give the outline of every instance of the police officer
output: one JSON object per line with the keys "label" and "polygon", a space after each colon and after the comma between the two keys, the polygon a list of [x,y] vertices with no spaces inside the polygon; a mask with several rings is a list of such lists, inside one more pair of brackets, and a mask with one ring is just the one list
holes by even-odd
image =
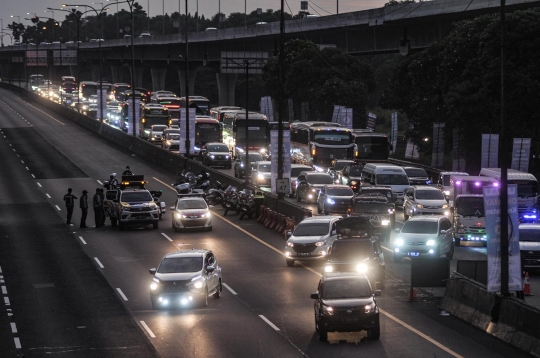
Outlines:
{"label": "police officer", "polygon": [[88,211],[87,192],[86,190],[83,190],[82,194],[79,200],[80,202],[80,206],[82,214],[81,217],[80,227],[83,228],[87,228],[86,224],[86,220]]}
{"label": "police officer", "polygon": [[103,188],[101,188],[99,189],[99,193],[101,200],[101,213],[101,226],[104,226],[105,224],[106,218],[104,210],[104,204],[105,194]]}
{"label": "police officer", "polygon": [[74,207],[74,200],[78,199],[77,198],[73,193],[72,195],[72,188],[68,188],[68,192],[69,193],[65,194],[64,199],[67,211],[67,217],[66,224],[71,225],[72,225],[71,221]]}
{"label": "police officer", "polygon": [[100,194],[100,189],[96,187],[96,192],[93,197],[93,204],[95,220],[95,227],[101,227],[102,225],[102,202]]}
{"label": "police officer", "polygon": [[131,171],[129,166],[126,166],[126,170],[121,174],[124,175],[133,175],[133,173]]}

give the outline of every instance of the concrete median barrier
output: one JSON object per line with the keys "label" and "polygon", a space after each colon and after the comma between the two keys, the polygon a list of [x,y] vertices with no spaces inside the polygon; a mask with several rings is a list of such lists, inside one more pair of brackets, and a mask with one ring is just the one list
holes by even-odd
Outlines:
{"label": "concrete median barrier", "polygon": [[470,322],[470,323],[479,328],[483,330],[487,330],[492,319],[491,314],[493,309],[495,305],[495,295],[486,291],[485,289],[479,289],[477,292],[477,297],[476,301],[475,312]]}

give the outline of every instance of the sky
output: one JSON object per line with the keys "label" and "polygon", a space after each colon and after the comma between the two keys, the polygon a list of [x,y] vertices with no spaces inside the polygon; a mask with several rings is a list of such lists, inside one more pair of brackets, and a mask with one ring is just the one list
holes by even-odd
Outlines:
{"label": "sky", "polygon": [[[24,24],[31,25],[30,21],[23,19],[33,17],[35,12],[38,16],[53,17],[53,13],[45,12],[48,8],[61,8],[63,1],[68,4],[83,4],[101,7],[99,2],[72,0],[0,0],[2,10],[0,16],[4,30],[14,20],[18,22],[18,15]],[[243,12],[246,5],[248,14],[260,7],[263,11],[268,9],[279,10],[281,0],[188,0],[188,11],[195,14],[198,3],[200,13],[206,17],[211,17],[217,13],[220,5],[221,11],[227,16],[232,12]],[[339,4],[339,13],[358,11],[382,7],[389,0],[308,0],[309,12],[322,16],[336,13],[336,5]],[[179,0],[138,0],[145,10],[149,8],[150,17],[163,14],[163,5],[165,13],[170,14],[179,10]],[[285,0],[285,12],[296,14],[300,9],[300,0]],[[58,11],[54,11],[54,18],[60,20],[65,17],[65,13]],[[185,12],[185,0],[181,0],[181,13]],[[111,11],[116,11],[116,5],[113,5]],[[106,0],[100,0],[106,4]],[[117,5],[121,9],[123,5]],[[127,4],[123,8],[127,8]]]}

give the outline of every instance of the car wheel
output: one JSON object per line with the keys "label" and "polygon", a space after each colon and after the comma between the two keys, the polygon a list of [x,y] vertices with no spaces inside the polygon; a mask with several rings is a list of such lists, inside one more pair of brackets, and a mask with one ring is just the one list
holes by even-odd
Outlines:
{"label": "car wheel", "polygon": [[315,328],[319,335],[319,340],[322,341],[327,341],[328,339],[328,335],[327,331],[324,330],[320,328],[317,322],[315,322]]}
{"label": "car wheel", "polygon": [[220,278],[216,292],[213,295],[213,297],[217,299],[221,298],[222,286],[221,280]]}
{"label": "car wheel", "polygon": [[159,225],[159,222],[157,221],[153,223],[152,224],[153,229],[158,229]]}
{"label": "car wheel", "polygon": [[380,324],[381,323],[377,322],[376,326],[370,330],[368,332],[368,336],[370,339],[377,340],[380,338]]}
{"label": "car wheel", "polygon": [[200,303],[200,307],[203,308],[208,306],[208,289],[206,286],[203,294],[203,298],[202,296]]}
{"label": "car wheel", "polygon": [[290,259],[286,259],[286,263],[288,267],[293,267],[294,265],[294,260]]}
{"label": "car wheel", "polygon": [[403,255],[394,253],[393,256],[394,262],[398,263],[402,262],[404,256]]}
{"label": "car wheel", "polygon": [[296,196],[297,202],[300,202],[301,200],[299,192],[297,190]]}
{"label": "car wheel", "polygon": [[451,243],[451,247],[449,252],[447,254],[446,252],[446,257],[450,259],[452,259],[454,254],[454,243]]}

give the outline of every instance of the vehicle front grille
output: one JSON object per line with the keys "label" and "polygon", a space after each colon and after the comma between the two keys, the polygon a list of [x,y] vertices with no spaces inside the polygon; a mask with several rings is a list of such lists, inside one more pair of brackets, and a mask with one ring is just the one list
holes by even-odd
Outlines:
{"label": "vehicle front grille", "polygon": [[189,286],[188,288],[187,284],[192,281],[188,280],[180,280],[176,281],[161,281],[161,284],[163,288],[163,292],[182,292],[189,291]]}
{"label": "vehicle front grille", "polygon": [[540,260],[540,251],[534,251],[526,250],[522,250],[521,253],[523,259],[526,260]]}
{"label": "vehicle front grille", "polygon": [[412,246],[424,246],[427,244],[423,241],[409,241],[404,243],[407,245]]}
{"label": "vehicle front grille", "polygon": [[334,316],[349,316],[353,315],[356,316],[360,315],[365,314],[365,309],[364,305],[359,307],[338,308],[334,308]]}
{"label": "vehicle front grille", "polygon": [[153,210],[149,207],[131,207],[130,210],[132,212],[137,212],[149,211]]}
{"label": "vehicle front grille", "polygon": [[316,245],[312,243],[308,244],[299,244],[295,243],[293,246],[293,250],[298,253],[310,253],[316,250]]}

